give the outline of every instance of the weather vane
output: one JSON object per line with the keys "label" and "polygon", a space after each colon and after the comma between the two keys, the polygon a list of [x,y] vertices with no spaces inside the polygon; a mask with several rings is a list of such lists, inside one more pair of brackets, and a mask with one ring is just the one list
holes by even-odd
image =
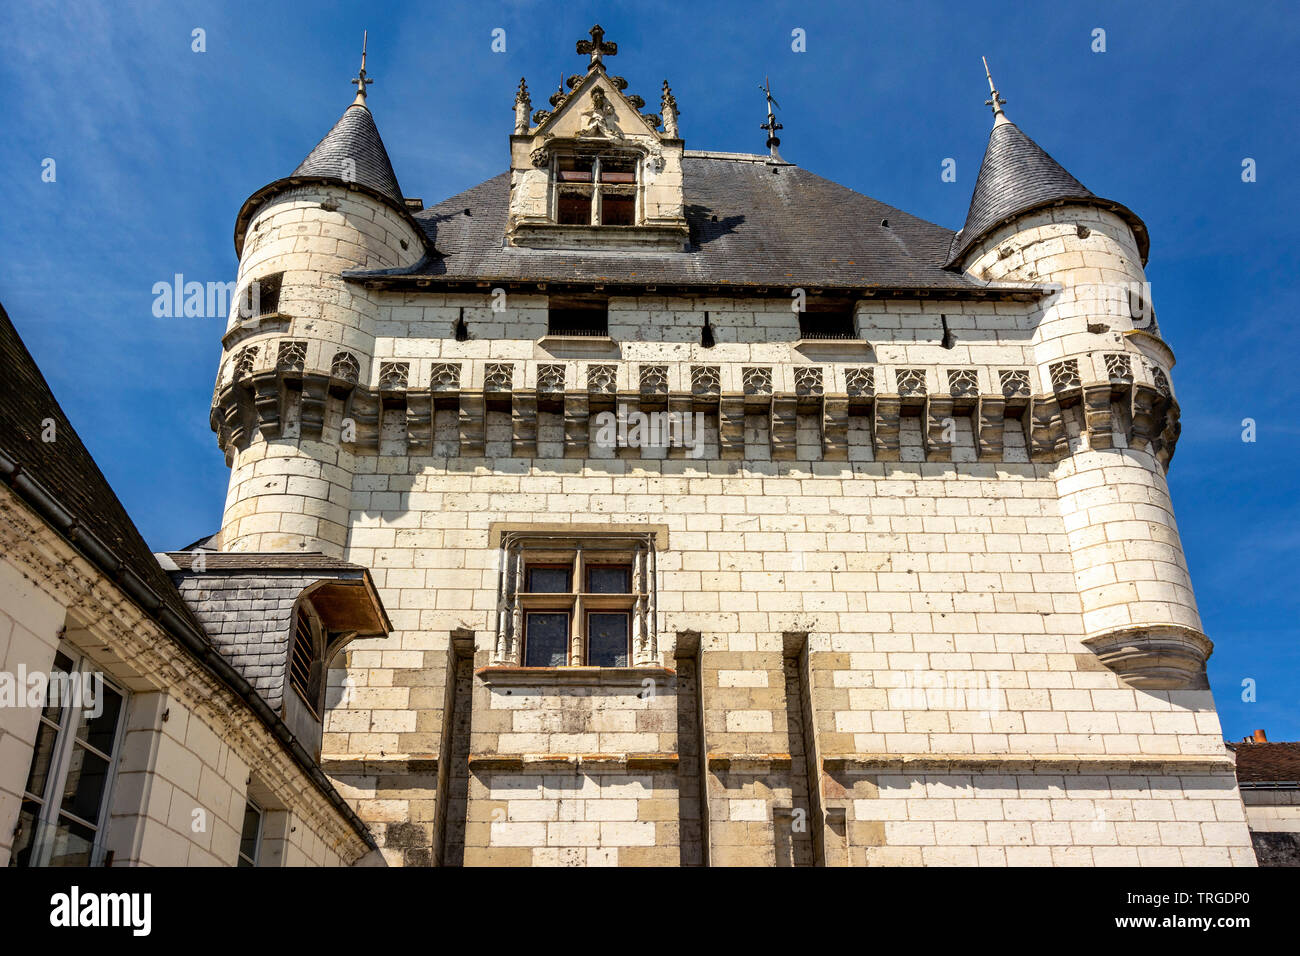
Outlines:
{"label": "weather vane", "polygon": [[784,126],[776,121],[773,106],[779,108],[779,103],[775,101],[771,93],[769,77],[765,76],[765,83],[760,89],[765,93],[767,109],[767,122],[759,127],[769,133],[766,143],[771,153],[770,158],[776,162],[784,162],[778,151],[780,140],[775,133]]}

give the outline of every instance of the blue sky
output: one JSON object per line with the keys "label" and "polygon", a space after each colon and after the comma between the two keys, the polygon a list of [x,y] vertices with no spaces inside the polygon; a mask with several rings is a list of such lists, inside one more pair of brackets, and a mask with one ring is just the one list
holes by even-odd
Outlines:
{"label": "blue sky", "polygon": [[[672,82],[688,147],[761,152],[764,74],[781,104],[783,155],[808,169],[951,229],[961,225],[990,127],[980,56],[987,54],[1010,117],[1094,192],[1127,204],[1146,220],[1153,238],[1149,275],[1161,327],[1179,358],[1174,374],[1185,425],[1169,480],[1206,630],[1217,645],[1209,670],[1228,739],[1265,727],[1272,739],[1300,739],[1300,508],[1296,501],[1300,397],[1296,373],[1298,154],[1300,16],[1293,5],[1216,3],[979,4],[743,3],[408,3],[116,3],[34,0],[0,9],[0,86],[6,93],[0,168],[6,187],[0,296],[67,413],[153,548],[179,547],[219,526],[228,472],[207,423],[222,320],[153,318],[151,287],[177,273],[203,282],[234,278],[234,214],[251,191],[291,171],[350,102],[362,28],[370,29],[371,106],[405,192],[433,203],[505,170],[515,86],[526,75],[538,107],[564,73],[582,67],[572,45],[597,20],[621,49],[612,65],[653,107],[663,78]],[[944,158],[957,160],[957,183],[939,178]],[[494,28],[506,30],[506,53],[490,50]],[[1257,182],[1241,182],[1245,157],[1256,160]],[[193,29],[206,31],[206,53],[191,51]],[[1257,442],[1242,442],[1244,418],[1257,422]],[[790,49],[795,28],[806,31],[806,53]],[[56,182],[40,178],[46,157],[56,160]],[[1106,52],[1091,50],[1096,28],[1105,30]],[[1242,701],[1245,679],[1255,681],[1255,702]]]}

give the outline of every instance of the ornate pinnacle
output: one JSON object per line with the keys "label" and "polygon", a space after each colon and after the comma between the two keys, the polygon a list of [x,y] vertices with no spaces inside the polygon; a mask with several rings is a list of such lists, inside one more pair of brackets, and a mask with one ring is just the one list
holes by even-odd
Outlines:
{"label": "ornate pinnacle", "polygon": [[367,78],[366,63],[366,53],[368,41],[368,30],[363,32],[363,48],[359,73],[358,77],[352,79],[352,84],[358,87],[357,93],[353,105],[366,106],[366,86],[372,84],[373,80]]}
{"label": "ornate pinnacle", "polygon": [[985,101],[985,104],[990,106],[995,117],[995,124],[1000,121],[1005,122],[1009,122],[1006,117],[1002,107],[1007,101],[1002,97],[996,89],[985,57],[981,57],[983,62],[990,91],[991,98]]}
{"label": "ornate pinnacle", "polygon": [[675,138],[678,134],[678,122],[679,112],[676,100],[669,87],[668,81],[664,79],[661,97],[661,109],[665,134]]}
{"label": "ornate pinnacle", "polygon": [[515,134],[523,134],[528,132],[529,118],[531,111],[531,101],[524,77],[521,78],[514,105],[515,117],[515,123],[514,130]]}
{"label": "ornate pinnacle", "polygon": [[604,41],[604,30],[598,23],[590,29],[589,33],[592,39],[576,41],[576,53],[590,55],[588,71],[597,68],[603,69],[602,57],[606,55],[612,56],[617,54],[617,43]]}

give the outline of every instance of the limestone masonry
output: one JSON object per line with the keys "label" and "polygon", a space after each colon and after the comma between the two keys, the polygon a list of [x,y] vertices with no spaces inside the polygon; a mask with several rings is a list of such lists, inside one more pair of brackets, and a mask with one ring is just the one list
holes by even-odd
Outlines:
{"label": "limestone masonry", "polygon": [[[376,596],[369,626],[327,625],[305,668],[327,669],[319,763],[394,865],[1108,865],[1255,865],[1246,817],[1204,672],[1212,644],[1203,634],[1165,480],[1180,429],[1172,364],[1144,279],[1149,236],[1133,211],[1092,194],[1008,120],[994,91],[994,126],[965,227],[954,235],[782,160],[773,128],[767,155],[688,151],[667,82],[654,115],[608,68],[617,49],[597,27],[578,47],[588,62],[538,111],[521,82],[509,138],[509,172],[429,208],[401,192],[360,86],[356,101],[298,169],[251,196],[236,222],[240,298],[227,328],[210,418],[232,473],[211,567],[232,575],[244,556],[318,556],[342,586],[367,570]],[[184,554],[172,574],[201,620],[221,597]],[[291,727],[311,725],[283,681],[269,677]],[[290,625],[265,649],[267,673],[283,674]]]}

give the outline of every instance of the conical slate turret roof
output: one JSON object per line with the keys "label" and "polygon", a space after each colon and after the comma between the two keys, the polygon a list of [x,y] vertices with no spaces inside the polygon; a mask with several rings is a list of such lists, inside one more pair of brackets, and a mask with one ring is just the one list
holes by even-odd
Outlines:
{"label": "conical slate turret roof", "polygon": [[1138,218],[1125,207],[1099,198],[1069,173],[1035,142],[999,112],[980,169],[965,224],[954,238],[948,265],[954,265],[965,252],[995,227],[1008,220],[1041,207],[1065,201],[1080,201],[1110,209],[1128,220],[1134,230],[1144,262],[1147,254],[1148,241],[1145,227]]}
{"label": "conical slate turret roof", "polygon": [[290,175],[264,186],[246,200],[237,218],[234,237],[236,254],[242,255],[243,237],[249,223],[259,208],[275,194],[306,182],[334,183],[367,193],[388,204],[411,223],[418,233],[419,229],[407,207],[389,157],[371,113],[365,103],[364,93],[360,93],[335,124]]}
{"label": "conical slate turret roof", "polygon": [[292,173],[290,177],[309,177],[332,178],[366,187],[388,198],[399,205],[403,203],[402,193],[389,158],[370,111],[362,103],[354,103]]}

